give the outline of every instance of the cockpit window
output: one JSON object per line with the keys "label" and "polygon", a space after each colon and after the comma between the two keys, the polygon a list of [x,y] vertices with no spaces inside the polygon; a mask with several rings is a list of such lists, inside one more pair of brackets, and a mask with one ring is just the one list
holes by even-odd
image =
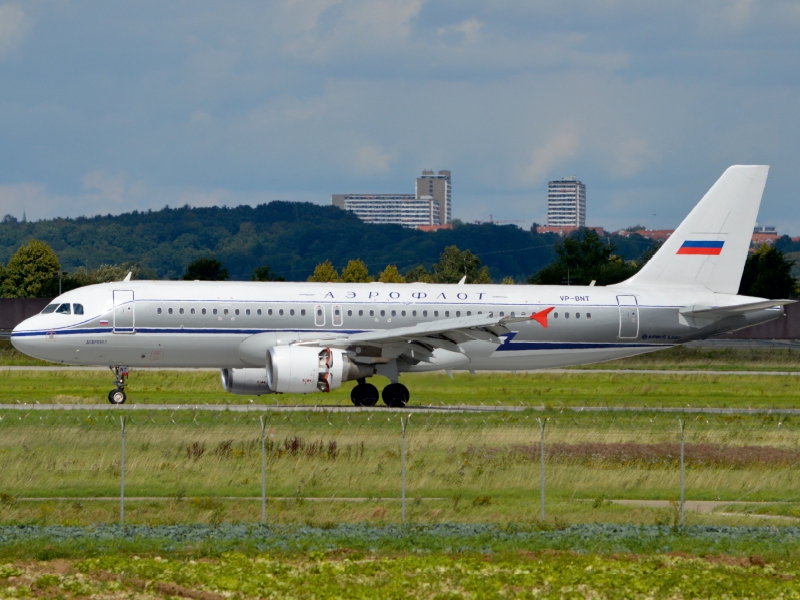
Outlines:
{"label": "cockpit window", "polygon": [[59,305],[55,312],[61,314],[71,314],[71,310],[70,305],[69,303],[66,303]]}
{"label": "cockpit window", "polygon": [[84,308],[82,304],[73,303],[73,313],[76,315],[83,315],[84,313]]}
{"label": "cockpit window", "polygon": [[53,313],[58,306],[58,304],[52,304],[48,305],[42,310],[40,314],[48,314]]}

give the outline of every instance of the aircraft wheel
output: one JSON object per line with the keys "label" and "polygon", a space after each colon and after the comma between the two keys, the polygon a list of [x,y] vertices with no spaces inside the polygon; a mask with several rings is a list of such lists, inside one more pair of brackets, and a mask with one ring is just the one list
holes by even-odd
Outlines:
{"label": "aircraft wheel", "polygon": [[398,383],[392,383],[383,388],[382,397],[385,404],[390,407],[402,408],[408,403],[410,396],[408,388],[402,384]]}
{"label": "aircraft wheel", "polygon": [[123,389],[119,388],[108,393],[108,399],[111,404],[120,405],[125,403],[126,399],[126,395]]}
{"label": "aircraft wheel", "polygon": [[380,396],[378,389],[374,385],[367,383],[360,383],[351,390],[351,401],[356,406],[376,406]]}

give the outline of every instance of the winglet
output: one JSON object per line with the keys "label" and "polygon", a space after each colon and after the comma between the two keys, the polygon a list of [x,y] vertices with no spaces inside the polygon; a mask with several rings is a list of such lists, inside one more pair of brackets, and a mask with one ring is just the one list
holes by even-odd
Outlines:
{"label": "winglet", "polygon": [[530,319],[537,321],[543,328],[547,328],[548,324],[547,317],[550,312],[554,310],[555,307],[550,307],[539,312],[530,315]]}

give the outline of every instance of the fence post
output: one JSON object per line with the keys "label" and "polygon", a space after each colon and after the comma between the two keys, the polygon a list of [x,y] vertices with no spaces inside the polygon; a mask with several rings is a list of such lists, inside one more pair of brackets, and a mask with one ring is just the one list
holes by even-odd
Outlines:
{"label": "fence post", "polygon": [[405,418],[401,416],[402,440],[401,461],[401,522],[404,524],[406,520],[406,430],[410,414],[409,417]]}
{"label": "fence post", "polygon": [[259,417],[261,425],[261,457],[262,461],[261,478],[261,490],[262,494],[261,503],[261,520],[262,524],[266,522],[266,464],[265,441],[265,436],[266,420],[263,415]]}
{"label": "fence post", "polygon": [[120,417],[121,427],[121,460],[120,467],[121,471],[120,494],[120,525],[124,525],[124,502],[125,480],[125,429],[126,419],[125,415]]}
{"label": "fence post", "polygon": [[546,418],[536,418],[540,425],[540,493],[541,515],[541,520],[545,521],[545,443],[544,432],[545,430]]}
{"label": "fence post", "polygon": [[685,422],[681,419],[679,419],[680,435],[680,496],[679,519],[679,525],[682,529],[684,525],[685,486],[684,455],[684,438]]}

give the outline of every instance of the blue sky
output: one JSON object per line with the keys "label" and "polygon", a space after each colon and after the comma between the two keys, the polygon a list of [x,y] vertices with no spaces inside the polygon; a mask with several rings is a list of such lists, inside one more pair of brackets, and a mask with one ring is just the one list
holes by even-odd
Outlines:
{"label": "blue sky", "polygon": [[772,0],[604,0],[578,1],[273,0],[269,2],[85,2],[61,0],[8,3],[0,4],[0,212],[31,219],[113,213],[172,205],[254,204],[279,199],[329,203],[331,192],[413,192],[414,179],[423,168],[452,170],[454,217],[468,220],[493,218],[544,222],[547,179],[574,174],[587,184],[588,222],[613,229],[639,223],[655,228],[676,226],[729,164],[771,164],[759,221],[800,236],[800,1]]}

